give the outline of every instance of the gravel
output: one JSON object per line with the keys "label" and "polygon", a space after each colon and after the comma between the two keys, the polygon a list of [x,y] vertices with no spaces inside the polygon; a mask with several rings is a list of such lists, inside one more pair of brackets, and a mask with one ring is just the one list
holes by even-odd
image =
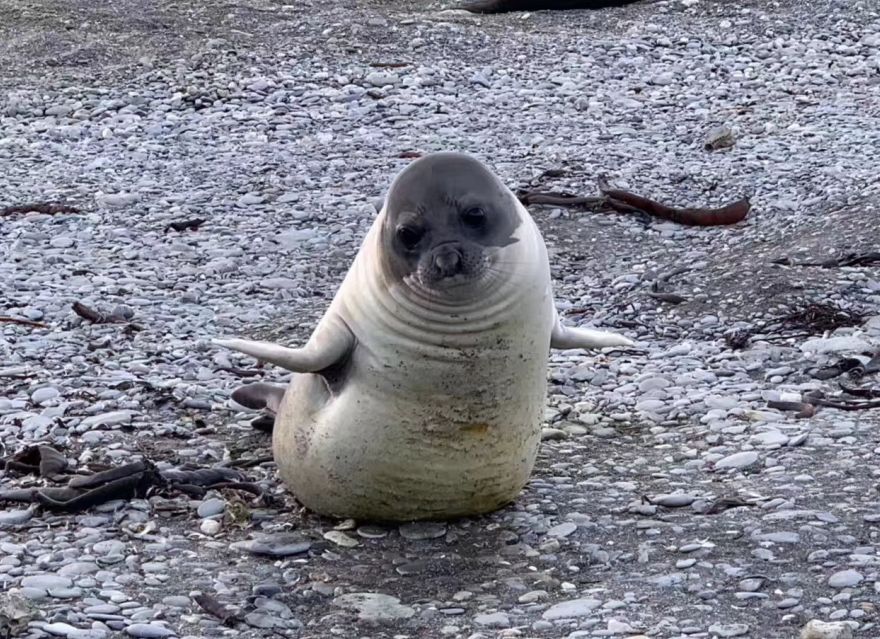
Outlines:
{"label": "gravel", "polygon": [[[144,457],[165,468],[258,460],[243,470],[267,498],[228,488],[197,497],[165,491],[65,515],[0,501],[0,622],[25,639],[241,636],[628,637],[871,637],[880,635],[880,477],[877,411],[822,409],[807,419],[766,407],[769,399],[797,400],[806,391],[838,392],[837,380],[818,380],[811,372],[846,357],[866,357],[880,345],[880,279],[876,267],[817,268],[772,264],[779,257],[805,262],[874,249],[880,233],[880,12],[874,2],[669,0],[600,11],[474,17],[437,2],[288,3],[101,3],[0,0],[0,206],[62,200],[81,212],[0,216],[1,315],[47,324],[48,328],[0,322],[0,436],[5,456],[31,443],[53,444],[80,470],[118,466]],[[553,352],[543,443],[535,475],[517,503],[484,518],[398,526],[324,520],[299,509],[266,460],[271,442],[228,397],[243,378],[283,382],[283,372],[211,347],[211,337],[235,336],[300,343],[308,337],[350,264],[390,178],[413,154],[445,149],[471,152],[488,162],[511,187],[523,186],[551,168],[565,172],[541,179],[548,189],[593,195],[599,174],[638,193],[682,205],[719,205],[749,195],[754,210],[735,228],[688,228],[657,220],[536,207],[531,210],[548,243],[559,310],[566,320],[623,332],[645,347],[642,353]],[[766,322],[802,302],[824,302],[864,313],[862,325],[781,338]],[[233,631],[191,599],[207,593],[240,619]],[[91,325],[70,310],[76,300],[119,321]],[[42,481],[4,470],[0,490],[35,486]],[[745,348],[731,349],[730,331],[751,331]],[[674,305],[652,295],[657,287],[685,298]],[[195,230],[175,231],[169,223],[203,219]]]}

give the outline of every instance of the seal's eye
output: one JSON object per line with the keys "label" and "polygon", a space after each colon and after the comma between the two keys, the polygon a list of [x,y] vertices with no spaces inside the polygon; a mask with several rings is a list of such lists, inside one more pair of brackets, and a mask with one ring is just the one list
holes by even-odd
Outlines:
{"label": "seal's eye", "polygon": [[403,246],[408,250],[414,249],[420,242],[424,234],[422,230],[418,228],[410,226],[400,226],[397,230],[397,236]]}
{"label": "seal's eye", "polygon": [[485,225],[486,217],[484,210],[478,207],[473,207],[464,211],[461,217],[464,224],[470,228],[479,229]]}

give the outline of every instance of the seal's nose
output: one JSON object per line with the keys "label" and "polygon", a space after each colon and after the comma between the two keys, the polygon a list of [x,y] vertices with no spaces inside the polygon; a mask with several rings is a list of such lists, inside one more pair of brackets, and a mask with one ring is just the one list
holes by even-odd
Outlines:
{"label": "seal's nose", "polygon": [[434,265],[438,272],[443,277],[451,277],[461,272],[462,266],[462,260],[460,252],[454,247],[449,246],[438,249],[434,255],[433,260]]}

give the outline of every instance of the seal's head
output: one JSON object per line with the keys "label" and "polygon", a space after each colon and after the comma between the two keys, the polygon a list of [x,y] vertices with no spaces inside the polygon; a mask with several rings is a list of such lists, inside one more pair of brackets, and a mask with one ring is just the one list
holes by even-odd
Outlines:
{"label": "seal's head", "polygon": [[501,249],[516,242],[515,232],[522,222],[515,197],[486,166],[470,156],[457,153],[434,153],[416,160],[399,174],[392,185],[385,202],[385,217],[381,232],[383,253],[389,271],[396,279],[414,283],[429,290],[442,291],[481,281],[494,270]]}

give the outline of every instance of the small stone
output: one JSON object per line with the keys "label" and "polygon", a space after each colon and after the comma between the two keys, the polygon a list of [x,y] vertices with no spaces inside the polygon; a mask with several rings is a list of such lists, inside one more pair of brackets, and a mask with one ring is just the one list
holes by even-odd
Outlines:
{"label": "small stone", "polygon": [[399,526],[400,535],[406,539],[413,541],[427,540],[442,537],[446,534],[447,530],[446,524],[433,522],[413,522],[415,523],[406,524]]}
{"label": "small stone", "polygon": [[710,634],[720,638],[728,638],[742,636],[749,633],[749,626],[741,623],[736,623],[732,624],[714,624],[708,628]]}
{"label": "small stone", "polygon": [[225,500],[217,498],[211,498],[202,502],[197,509],[197,513],[200,518],[204,518],[213,517],[221,514],[225,511],[226,504]]}
{"label": "small stone", "polygon": [[376,87],[381,87],[391,85],[395,85],[399,83],[399,77],[397,74],[388,72],[374,71],[367,75],[365,79],[366,83]]}
{"label": "small stone", "polygon": [[294,289],[298,287],[299,285],[297,281],[293,279],[284,277],[277,277],[273,278],[266,278],[261,281],[261,284],[264,288],[277,290]]}
{"label": "small stone", "polygon": [[125,628],[125,632],[130,636],[142,639],[161,639],[167,637],[173,637],[178,636],[176,632],[168,628],[154,624],[135,623]]}
{"label": "small stone", "polygon": [[562,440],[568,438],[568,433],[564,430],[553,428],[545,428],[547,427],[541,429],[541,440],[545,441]]}
{"label": "small stone", "polygon": [[615,635],[626,634],[630,635],[635,632],[633,628],[630,624],[613,619],[609,619],[607,623],[607,628],[606,633],[609,635]]}
{"label": "small stone", "polygon": [[777,430],[771,430],[753,435],[750,441],[754,444],[767,447],[780,447],[786,445],[789,440],[788,436]]}
{"label": "small stone", "polygon": [[344,532],[336,530],[331,530],[324,533],[323,537],[326,539],[339,546],[349,548],[353,548],[360,545],[358,541],[348,535]]}
{"label": "small stone", "polygon": [[133,415],[132,411],[126,410],[119,410],[100,414],[88,417],[81,420],[80,425],[81,430],[89,429],[100,426],[109,427],[130,423]]}
{"label": "small stone", "polygon": [[57,572],[58,576],[73,577],[77,577],[89,575],[96,573],[99,569],[99,566],[95,562],[77,561],[62,566]]}
{"label": "small stone", "polygon": [[365,525],[357,528],[357,534],[362,537],[368,539],[378,539],[386,537],[388,534],[388,530],[377,526]]}
{"label": "small stone", "polygon": [[51,635],[64,637],[67,639],[92,639],[97,636],[89,629],[81,629],[66,623],[60,622],[43,624],[40,629]]}
{"label": "small stone", "polygon": [[234,550],[243,550],[252,554],[274,557],[283,557],[301,554],[309,550],[311,546],[311,542],[305,540],[298,535],[289,533],[280,533],[273,535],[267,535],[257,539],[233,543],[229,547]]}
{"label": "small stone", "polygon": [[21,581],[21,586],[27,588],[33,588],[47,591],[52,590],[70,588],[73,584],[72,579],[63,576],[51,575],[35,575],[24,577]]}
{"label": "small stone", "polygon": [[15,510],[6,510],[0,511],[0,527],[5,526],[15,526],[26,523],[28,521],[33,517],[34,511],[30,509],[24,510],[19,509]]}
{"label": "small stone", "polygon": [[588,598],[582,598],[559,603],[546,610],[542,615],[543,619],[548,620],[571,618],[577,618],[591,615],[595,609],[602,604],[601,600]]}
{"label": "small stone", "polygon": [[36,390],[31,394],[31,399],[35,404],[40,405],[55,399],[60,396],[59,390],[53,387],[44,387]]}
{"label": "small stone", "polygon": [[759,590],[765,582],[764,578],[758,577],[754,578],[749,578],[741,580],[738,585],[740,590],[746,592],[755,592]]}
{"label": "small stone", "polygon": [[367,622],[389,622],[401,619],[408,619],[415,615],[415,610],[408,606],[402,605],[397,598],[385,594],[365,592],[361,593],[353,593],[340,596],[333,600],[333,604],[343,608],[356,610],[360,620]]}
{"label": "small stone", "polygon": [[705,144],[705,149],[711,151],[732,147],[735,143],[734,133],[731,127],[726,125],[722,125],[712,129],[706,137]]}
{"label": "small stone", "polygon": [[696,500],[696,496],[680,493],[659,495],[650,500],[654,504],[669,508],[676,508],[689,506]]}
{"label": "small stone", "polygon": [[215,519],[205,519],[201,521],[199,528],[201,532],[206,535],[210,536],[214,536],[219,533],[222,527],[221,522]]}
{"label": "small stone", "polygon": [[239,198],[236,203],[240,206],[251,206],[263,203],[265,198],[261,195],[256,193],[247,193]]}
{"label": "small stone", "polygon": [[548,591],[542,590],[536,590],[534,591],[530,591],[522,595],[518,599],[518,603],[534,603],[541,600],[546,599],[549,595]]}
{"label": "small stone", "polygon": [[61,249],[68,248],[72,247],[75,243],[74,239],[69,237],[61,236],[50,240],[50,246],[53,248],[57,248]]}
{"label": "small stone", "polygon": [[245,622],[250,626],[263,629],[283,628],[288,625],[285,621],[275,616],[260,612],[252,612],[245,615]]}
{"label": "small stone", "polygon": [[565,522],[552,527],[546,533],[548,537],[563,538],[572,534],[577,528],[577,524],[570,522]]}
{"label": "small stone", "polygon": [[861,338],[850,336],[838,336],[836,337],[811,339],[803,343],[800,348],[803,352],[826,353],[851,352],[859,353],[873,350],[873,346]]}
{"label": "small stone", "polygon": [[852,569],[848,569],[833,574],[828,580],[828,585],[833,588],[838,589],[853,587],[859,584],[864,578],[860,572]]}
{"label": "small stone", "polygon": [[181,595],[170,595],[162,598],[162,603],[165,605],[178,608],[189,608],[193,603],[190,597]]}
{"label": "small stone", "polygon": [[671,382],[667,379],[663,377],[650,377],[639,382],[639,392],[645,393],[654,390],[659,390],[664,389],[670,386]]}
{"label": "small stone", "polygon": [[729,469],[744,470],[754,465],[758,462],[759,456],[756,451],[744,451],[729,455],[715,462],[715,469]]}
{"label": "small stone", "polygon": [[853,632],[851,627],[845,622],[825,622],[818,620],[810,620],[803,628],[800,635],[800,639],[853,639]]}
{"label": "small stone", "polygon": [[783,531],[775,532],[763,534],[757,538],[761,541],[765,541],[782,544],[796,544],[800,542],[800,536],[797,532]]}
{"label": "small stone", "polygon": [[474,622],[478,625],[489,627],[506,628],[510,626],[510,621],[508,615],[502,612],[497,612],[495,613],[478,615],[474,618]]}

